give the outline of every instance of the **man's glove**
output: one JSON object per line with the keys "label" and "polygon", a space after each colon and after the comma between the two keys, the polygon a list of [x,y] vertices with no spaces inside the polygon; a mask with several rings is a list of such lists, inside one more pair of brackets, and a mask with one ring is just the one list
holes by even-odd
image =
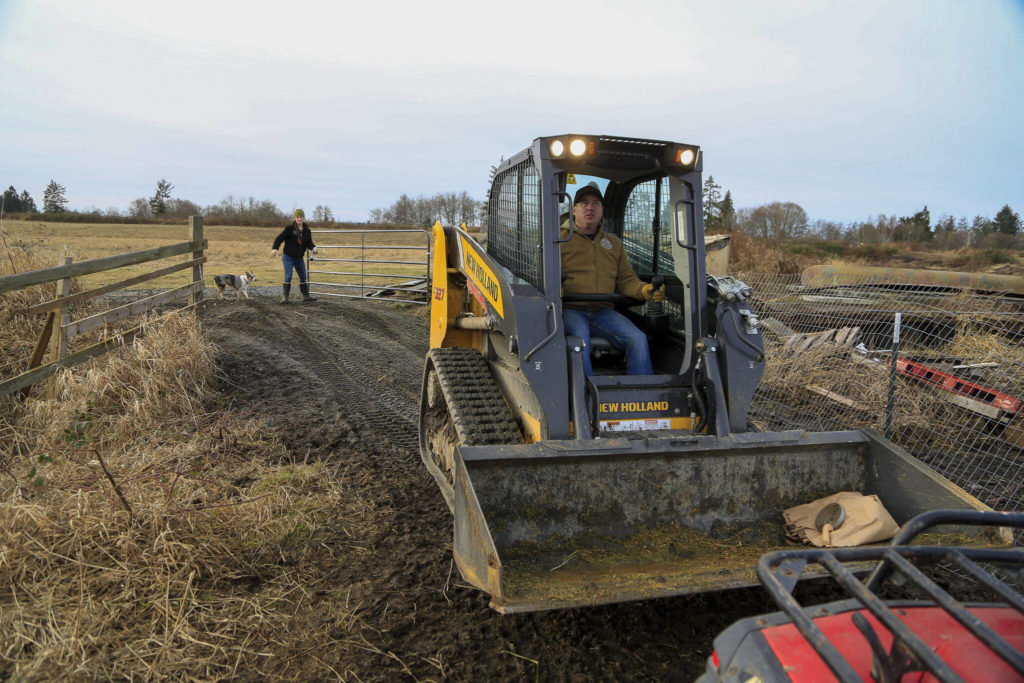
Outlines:
{"label": "man's glove", "polygon": [[653,299],[656,302],[660,302],[664,300],[665,294],[665,286],[661,285],[656,291],[651,283],[643,286],[641,291],[643,298],[648,301]]}
{"label": "man's glove", "polygon": [[318,253],[318,248],[314,246],[312,250],[312,253],[315,255],[319,254]]}

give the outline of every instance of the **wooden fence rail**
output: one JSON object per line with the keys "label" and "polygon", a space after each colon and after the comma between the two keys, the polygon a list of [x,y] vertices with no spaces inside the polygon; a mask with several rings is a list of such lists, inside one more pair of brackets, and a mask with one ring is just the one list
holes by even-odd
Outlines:
{"label": "wooden fence rail", "polygon": [[0,277],[0,293],[21,289],[29,286],[51,282],[56,280],[105,271],[187,253],[201,251],[208,245],[204,240],[164,246],[130,253],[89,260],[69,265],[58,266],[12,275]]}
{"label": "wooden fence rail", "polygon": [[[64,265],[0,277],[0,293],[12,291],[50,282],[57,282],[56,299],[31,306],[25,312],[30,315],[46,314],[47,318],[25,372],[0,382],[0,397],[21,390],[23,397],[32,385],[55,374],[60,368],[68,368],[101,354],[144,333],[144,325],[122,332],[71,354],[66,353],[67,340],[75,336],[151,310],[156,307],[186,296],[190,298],[189,307],[201,301],[203,290],[202,265],[207,260],[202,251],[208,246],[203,236],[202,216],[192,216],[189,221],[190,230],[189,241],[181,243],[74,263],[66,256]],[[154,279],[192,267],[192,282],[76,321],[70,320],[65,310],[70,306],[131,285]],[[71,277],[100,272],[161,259],[182,254],[192,254],[191,260],[69,296]],[[51,357],[49,362],[40,365],[49,348]]]}
{"label": "wooden fence rail", "polygon": [[41,303],[26,309],[25,313],[30,316],[63,307],[71,306],[126,287],[144,282],[188,268],[198,267],[207,261],[205,256],[200,258],[160,269],[152,272],[86,291],[67,297]]}

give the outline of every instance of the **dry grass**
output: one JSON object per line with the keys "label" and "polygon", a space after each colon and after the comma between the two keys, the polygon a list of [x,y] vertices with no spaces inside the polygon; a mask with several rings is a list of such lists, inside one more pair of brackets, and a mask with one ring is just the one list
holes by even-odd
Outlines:
{"label": "dry grass", "polygon": [[[51,282],[0,294],[0,344],[6,351],[0,358],[0,380],[8,379],[24,371],[45,326],[46,314],[27,316],[25,311],[28,307],[53,300],[57,293],[60,283]],[[41,269],[63,261],[63,257],[58,251],[39,242],[11,241],[8,236],[6,249],[0,248],[0,276]],[[68,352],[73,352],[94,344],[106,337],[139,324],[137,318],[128,318],[71,338],[68,342]],[[64,309],[72,320],[78,320],[110,308],[113,304],[96,299]],[[74,294],[83,290],[82,281],[75,277],[71,282],[70,293]]]}
{"label": "dry grass", "polygon": [[[0,398],[0,628],[0,678],[21,680],[82,679],[213,679],[247,675],[294,680],[334,677],[345,654],[371,649],[355,605],[326,585],[318,563],[306,560],[317,553],[329,520],[332,536],[341,533],[351,539],[344,551],[357,555],[370,552],[361,540],[378,523],[374,504],[358,495],[359,484],[331,474],[323,463],[291,462],[284,447],[256,419],[223,410],[214,388],[214,347],[206,340],[193,313],[176,313],[150,325],[146,335],[132,344],[56,377],[58,400]],[[0,320],[16,319],[11,309],[35,301],[30,292],[0,298]],[[9,342],[16,333],[3,327]]]}
{"label": "dry grass", "polygon": [[[53,299],[54,285],[50,283],[0,294],[0,345],[5,351],[0,357],[0,379],[7,379],[24,370],[33,350],[42,327],[43,317],[30,318],[22,314],[24,308]],[[57,253],[51,250],[40,251],[39,245],[29,245],[22,243],[11,245],[8,237],[8,249],[0,250],[0,276],[37,269],[41,263],[57,261]]]}
{"label": "dry grass", "polygon": [[[878,351],[871,356],[878,360],[873,364],[844,346],[825,344],[799,352],[800,343],[788,347],[773,332],[764,337],[769,361],[758,393],[765,403],[758,408],[756,419],[823,430],[868,427],[884,433],[891,385],[894,403],[891,415],[892,439],[959,485],[983,492],[987,503],[1002,509],[1008,500],[1018,500],[1020,444],[1016,429],[1007,429],[992,417],[995,404],[984,403],[992,390],[1017,397],[1024,396],[1024,350],[1019,307],[1012,300],[964,292],[946,297],[905,288],[876,293],[870,311],[823,303],[816,307],[797,304],[787,311],[778,297],[773,315],[799,329],[839,329],[857,324],[877,327],[865,343],[884,347],[886,340],[878,340],[877,323],[866,322],[880,310],[904,311],[904,328],[900,355],[949,373],[953,365],[975,365],[975,372],[965,368],[958,376],[983,388],[973,395],[970,385],[958,393],[900,375],[890,384],[889,352]],[[984,467],[982,482],[963,477],[977,477]]]}
{"label": "dry grass", "polygon": [[[852,428],[868,427],[884,432],[885,418],[884,408],[888,402],[889,384],[889,371],[885,363],[859,364],[851,362],[849,348],[826,344],[794,354],[779,343],[766,344],[766,353],[770,360],[766,365],[760,392],[826,422],[837,420]],[[931,420],[934,413],[934,398],[922,392],[902,391],[897,394],[893,412],[895,424],[923,424]],[[818,388],[851,400],[872,410],[859,410],[822,395]]]}
{"label": "dry grass", "polygon": [[811,263],[805,263],[787,253],[779,246],[769,241],[757,238],[738,232],[731,233],[730,271],[738,273],[781,274],[795,274]]}

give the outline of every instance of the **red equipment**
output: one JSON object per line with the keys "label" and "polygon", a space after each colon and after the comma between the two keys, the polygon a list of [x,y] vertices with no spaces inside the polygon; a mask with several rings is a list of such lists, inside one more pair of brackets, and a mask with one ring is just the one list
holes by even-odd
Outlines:
{"label": "red equipment", "polygon": [[[763,681],[1024,681],[1024,597],[1001,578],[1015,578],[1018,590],[1024,579],[1024,548],[911,546],[910,540],[927,528],[941,524],[965,524],[1024,527],[1024,513],[1011,513],[938,510],[921,514],[905,524],[889,546],[828,549],[821,548],[779,551],[764,555],[757,566],[758,577],[783,611],[738,621],[715,638],[715,650],[700,683]],[[803,606],[791,594],[808,562],[821,565],[853,598],[821,605]],[[997,599],[993,602],[961,603],[920,570],[922,565],[946,562],[975,583],[967,584]],[[911,587],[921,590],[928,600],[883,601],[876,592],[893,570]],[[850,569],[867,560],[878,561],[873,573],[862,583]]]}

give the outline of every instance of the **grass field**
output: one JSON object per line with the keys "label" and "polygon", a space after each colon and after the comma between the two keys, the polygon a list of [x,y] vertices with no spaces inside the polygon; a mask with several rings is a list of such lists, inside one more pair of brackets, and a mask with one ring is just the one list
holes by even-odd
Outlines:
{"label": "grass field", "polygon": [[[977,271],[999,268],[1003,274],[1019,274],[1024,270],[1015,253],[992,250],[962,249],[951,252],[925,251],[911,244],[863,245],[859,247],[816,241],[809,252],[808,240],[770,243],[737,233],[733,235],[730,270],[754,273],[798,273],[810,264],[843,262],[876,266]],[[187,241],[189,230],[184,220],[180,226],[166,225],[57,223],[5,220],[0,228],[7,247],[0,246],[0,258],[7,260],[9,252],[33,255],[33,262],[59,265],[65,252],[79,261]],[[353,273],[384,273],[414,279],[428,274],[423,251],[428,243],[426,233],[398,231],[334,234],[320,233],[314,228],[314,240],[321,250],[311,270]],[[270,257],[270,247],[280,227],[206,226],[204,233],[209,245],[204,273],[208,293],[214,293],[212,278],[218,274],[239,274],[250,269],[257,276],[256,286],[278,286],[283,277],[280,257]],[[80,277],[77,284],[82,289],[89,289],[159,269],[187,258],[182,256]],[[312,273],[311,282],[355,283],[363,279],[368,286],[400,284],[401,279]],[[188,283],[192,271],[183,271],[140,286],[144,288],[163,289]],[[338,293],[359,293],[351,290],[329,288]],[[396,265],[392,261],[409,261],[411,265]]]}
{"label": "grass field", "polygon": [[[158,225],[49,223],[34,221],[4,221],[0,228],[7,246],[0,257],[5,259],[7,250],[23,250],[33,254],[38,261],[61,264],[65,253],[73,258],[75,262],[188,241],[189,229],[185,222],[180,226]],[[282,279],[281,257],[270,257],[270,248],[281,227],[206,226],[203,234],[208,242],[205,282],[209,289],[213,289],[212,276],[223,273],[239,274],[250,269],[257,277],[256,286],[278,285]],[[387,261],[426,261],[422,251],[386,248],[387,245],[426,248],[426,233],[396,232],[357,235],[319,234],[314,230],[314,242],[321,246],[319,258],[360,259],[360,248],[338,248],[329,245],[365,245],[365,259]],[[77,279],[84,290],[152,271],[188,258],[181,256],[84,276]],[[367,264],[366,269],[384,273],[419,275],[426,273],[426,266],[402,266],[391,264]],[[146,283],[143,287],[164,288],[185,284],[191,277],[191,271],[187,270]],[[316,269],[357,272],[361,269],[359,264],[327,261],[316,265]],[[323,279],[343,280],[338,275]],[[369,248],[375,245],[386,245],[381,248]]]}

